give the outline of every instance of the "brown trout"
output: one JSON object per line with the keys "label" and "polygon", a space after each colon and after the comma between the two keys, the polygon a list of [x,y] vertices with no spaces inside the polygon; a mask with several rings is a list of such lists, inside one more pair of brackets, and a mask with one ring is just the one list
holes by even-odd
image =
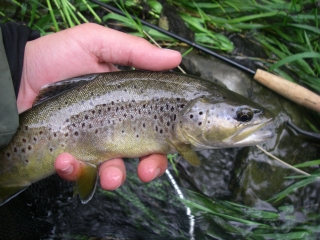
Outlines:
{"label": "brown trout", "polygon": [[97,179],[97,165],[109,159],[129,157],[133,158],[155,153],[167,154],[172,153],[178,153],[191,164],[198,165],[199,163],[195,150],[218,148],[237,147],[253,145],[263,142],[272,136],[272,132],[260,130],[272,120],[272,114],[250,100],[209,81],[192,76],[175,73],[163,72],[150,72],[128,71],[98,74],[93,74],[66,80],[45,86],[40,93],[36,102],[32,108],[20,114],[20,127],[8,146],[0,150],[0,206],[8,201],[33,183],[55,173],[54,162],[57,155],[63,152],[68,152],[72,154],[78,159],[86,163],[85,171],[76,181],[76,191],[83,203],[90,200],[94,192]]}

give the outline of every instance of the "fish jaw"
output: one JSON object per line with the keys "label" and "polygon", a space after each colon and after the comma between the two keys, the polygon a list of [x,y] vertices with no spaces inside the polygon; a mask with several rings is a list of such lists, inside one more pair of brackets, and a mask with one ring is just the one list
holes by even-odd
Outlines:
{"label": "fish jaw", "polygon": [[[269,124],[274,119],[270,118],[256,125],[251,125],[246,128],[243,129],[225,142],[228,145],[228,141],[232,147],[242,147],[246,146],[255,145],[265,142],[274,136],[273,132],[269,130],[264,130],[263,128]],[[247,137],[243,137],[244,134]]]}

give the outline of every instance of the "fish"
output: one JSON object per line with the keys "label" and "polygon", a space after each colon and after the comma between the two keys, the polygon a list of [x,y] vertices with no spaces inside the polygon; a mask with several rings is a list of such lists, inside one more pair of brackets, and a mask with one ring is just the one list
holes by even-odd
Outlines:
{"label": "fish", "polygon": [[8,145],[0,150],[0,206],[16,196],[32,184],[55,173],[54,162],[57,156],[61,153],[66,152],[70,153],[83,162],[85,166],[82,172],[75,181],[75,192],[79,197],[82,203],[88,202],[92,197],[96,187],[98,165],[109,159],[118,158],[136,158],[154,153],[169,154],[178,153],[191,164],[197,166],[200,162],[195,151],[203,149],[211,149],[249,146],[264,142],[271,138],[273,133],[264,127],[274,120],[272,113],[254,102],[213,82],[193,76],[171,72],[125,71],[91,74],[73,78],[46,85],[41,90],[33,106],[19,115],[19,127],[16,133]]}

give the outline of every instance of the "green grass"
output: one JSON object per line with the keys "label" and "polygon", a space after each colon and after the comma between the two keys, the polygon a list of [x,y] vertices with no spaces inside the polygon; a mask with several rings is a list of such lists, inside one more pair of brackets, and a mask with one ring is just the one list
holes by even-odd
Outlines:
{"label": "green grass", "polygon": [[[237,0],[217,1],[196,0],[192,1],[182,0],[172,1],[168,1],[178,9],[178,13],[188,26],[195,34],[195,41],[199,44],[229,55],[233,49],[233,43],[226,37],[226,33],[240,33],[254,40],[262,46],[266,52],[268,57],[264,59],[258,59],[254,56],[241,56],[261,62],[265,68],[289,80],[306,86],[316,92],[320,92],[320,35],[319,24],[320,20],[319,7],[315,7],[318,1],[304,0],[287,1],[283,0],[241,1]],[[137,0],[118,1],[117,6],[127,13],[126,18],[114,13],[104,12],[96,5],[87,0],[34,0],[21,3],[14,0],[5,4],[0,2],[0,22],[13,21],[24,22],[32,28],[40,31],[42,35],[50,34],[86,22],[95,22],[103,25],[106,21],[114,21],[126,28],[132,34],[142,37],[146,37],[144,31],[166,46],[178,44],[176,40],[143,25],[138,21],[133,20],[128,13],[138,15],[143,9]],[[299,223],[294,214],[295,209],[291,206],[281,206],[273,212],[263,211],[226,201],[215,201],[195,193],[189,192],[189,199],[183,202],[190,207],[195,215],[201,216],[213,225],[206,230],[208,235],[223,239],[223,236],[218,236],[214,227],[218,227],[230,233],[250,239],[313,239],[313,234],[319,234],[319,228],[312,222],[320,216],[305,212],[305,221]],[[278,201],[284,198],[297,189],[318,180],[320,173],[315,173],[310,176],[304,176],[294,184],[271,198],[270,201]],[[162,5],[155,0],[144,0],[149,6],[148,12],[150,20],[155,23],[160,19]],[[320,164],[320,160],[315,160],[294,167],[308,167]],[[140,206],[140,201],[133,196],[129,196]],[[111,3],[114,1],[102,0],[100,2]],[[313,126],[314,131],[318,131],[317,126]],[[172,162],[175,156],[169,156]],[[253,230],[248,232],[242,229],[249,229]],[[141,206],[143,212],[145,207]],[[149,217],[154,220],[154,216]]]}

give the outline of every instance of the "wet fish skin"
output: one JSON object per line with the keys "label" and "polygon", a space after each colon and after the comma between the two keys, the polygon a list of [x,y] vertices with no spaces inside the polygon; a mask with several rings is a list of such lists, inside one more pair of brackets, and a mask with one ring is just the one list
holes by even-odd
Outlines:
{"label": "wet fish skin", "polygon": [[[95,188],[96,174],[95,166],[108,159],[121,157],[138,157],[154,153],[161,153],[165,154],[178,152],[188,161],[194,164],[198,164],[198,159],[194,150],[210,148],[232,147],[253,145],[266,140],[272,134],[264,132],[259,138],[257,131],[272,120],[272,114],[253,102],[214,83],[188,75],[174,73],[129,71],[123,72],[108,73],[89,75],[77,78],[73,81],[62,81],[47,88],[53,88],[57,85],[67,85],[72,89],[63,89],[62,93],[57,94],[53,91],[52,96],[39,98],[41,102],[20,115],[20,127],[9,145],[0,151],[0,205],[4,203],[33,183],[54,173],[53,164],[57,155],[63,152],[68,152],[72,154],[78,159],[88,164],[76,184],[81,199],[84,203],[90,199]],[[92,186],[82,186],[84,182],[90,182]]]}

